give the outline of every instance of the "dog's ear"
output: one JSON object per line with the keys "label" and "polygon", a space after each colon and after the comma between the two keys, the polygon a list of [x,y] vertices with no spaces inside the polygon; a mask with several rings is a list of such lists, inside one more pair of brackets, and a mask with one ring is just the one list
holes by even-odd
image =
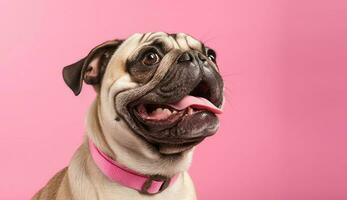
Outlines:
{"label": "dog's ear", "polygon": [[86,57],[75,63],[70,65],[63,68],[63,78],[65,82],[74,93],[77,96],[81,92],[83,81],[88,84],[94,85],[94,86],[98,85],[101,81],[107,65],[112,55],[118,47],[122,42],[122,40],[112,40],[101,44],[92,49]]}

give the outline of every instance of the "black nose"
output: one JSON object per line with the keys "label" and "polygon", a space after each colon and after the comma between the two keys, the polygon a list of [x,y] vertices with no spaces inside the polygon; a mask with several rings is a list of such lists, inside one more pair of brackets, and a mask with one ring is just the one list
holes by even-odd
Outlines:
{"label": "black nose", "polygon": [[193,59],[192,55],[188,52],[183,52],[185,53],[182,53],[178,59],[178,62],[188,62],[193,60]]}
{"label": "black nose", "polygon": [[178,59],[178,63],[189,62],[195,62],[199,63],[207,61],[206,60],[206,58],[202,53],[194,51],[187,51],[185,52],[184,52],[180,55]]}

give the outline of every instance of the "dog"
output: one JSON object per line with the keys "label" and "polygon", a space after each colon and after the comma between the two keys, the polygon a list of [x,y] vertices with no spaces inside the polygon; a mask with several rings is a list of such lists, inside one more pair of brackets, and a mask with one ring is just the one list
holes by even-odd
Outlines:
{"label": "dog", "polygon": [[86,122],[86,135],[81,146],[76,151],[68,166],[56,174],[32,199],[37,200],[112,200],[116,199],[127,200],[140,200],[144,199],[159,200],[191,200],[196,199],[194,185],[187,171],[191,162],[194,147],[206,138],[216,133],[219,126],[218,114],[220,114],[224,98],[223,93],[224,84],[217,65],[215,51],[193,37],[183,33],[169,34],[162,32],[153,32],[144,34],[136,33],[124,40],[113,40],[105,42],[92,49],[88,55],[79,61],[63,68],[63,79],[76,96],[81,92],[83,82],[92,85],[97,94],[88,112]]}

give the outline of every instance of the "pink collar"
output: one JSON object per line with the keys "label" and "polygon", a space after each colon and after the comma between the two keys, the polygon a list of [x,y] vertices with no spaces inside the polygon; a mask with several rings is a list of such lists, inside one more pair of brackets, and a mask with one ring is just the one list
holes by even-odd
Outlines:
{"label": "pink collar", "polygon": [[158,175],[154,175],[150,176],[140,174],[120,165],[120,164],[113,160],[108,156],[97,148],[93,142],[89,139],[89,148],[93,159],[96,164],[106,177],[112,181],[117,182],[122,185],[136,190],[142,193],[147,194],[156,194],[166,189],[170,185],[171,185],[177,180],[178,174],[171,178]]}

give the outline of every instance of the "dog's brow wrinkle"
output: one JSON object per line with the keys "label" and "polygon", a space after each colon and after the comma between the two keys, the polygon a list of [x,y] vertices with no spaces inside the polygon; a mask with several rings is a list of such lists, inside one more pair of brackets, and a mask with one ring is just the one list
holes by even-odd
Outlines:
{"label": "dog's brow wrinkle", "polygon": [[174,39],[176,38],[177,34],[175,33],[171,33],[173,34],[167,34],[170,36]]}
{"label": "dog's brow wrinkle", "polygon": [[147,41],[149,38],[153,33],[154,32],[149,32],[151,33],[146,33],[144,37],[143,38],[143,42],[142,40],[143,43],[147,42]]}
{"label": "dog's brow wrinkle", "polygon": [[171,39],[172,43],[175,48],[180,48],[178,44],[178,43],[175,38],[172,37]]}
{"label": "dog's brow wrinkle", "polygon": [[178,48],[183,48],[180,44],[177,37],[175,39],[176,43],[178,46]]}
{"label": "dog's brow wrinkle", "polygon": [[156,34],[154,33],[150,33],[145,42],[151,41],[153,36]]}
{"label": "dog's brow wrinkle", "polygon": [[167,34],[163,32],[156,32],[152,34],[147,38],[147,41],[154,40],[159,37],[167,36]]}
{"label": "dog's brow wrinkle", "polygon": [[202,47],[202,43],[198,40],[197,40],[194,38],[188,35],[185,38],[186,41],[189,48],[195,50],[201,51],[203,50]]}
{"label": "dog's brow wrinkle", "polygon": [[182,33],[178,33],[176,39],[176,40],[178,44],[181,49],[186,49],[186,50],[190,48],[188,45],[188,43],[186,39],[186,37],[189,35]]}
{"label": "dog's brow wrinkle", "polygon": [[193,50],[194,48],[191,47],[188,41],[187,36],[184,37],[184,38],[186,42],[189,49]]}
{"label": "dog's brow wrinkle", "polygon": [[176,43],[175,45],[176,42],[173,36],[169,35],[167,39],[168,39],[168,43],[170,43],[170,49],[179,47],[177,45]]}
{"label": "dog's brow wrinkle", "polygon": [[159,48],[164,51],[170,50],[172,47],[172,45],[170,45],[168,40],[166,40],[163,38],[158,38],[154,40],[151,44],[158,47]]}
{"label": "dog's brow wrinkle", "polygon": [[144,38],[146,34],[142,34],[141,38],[139,39],[139,43],[141,43]]}

